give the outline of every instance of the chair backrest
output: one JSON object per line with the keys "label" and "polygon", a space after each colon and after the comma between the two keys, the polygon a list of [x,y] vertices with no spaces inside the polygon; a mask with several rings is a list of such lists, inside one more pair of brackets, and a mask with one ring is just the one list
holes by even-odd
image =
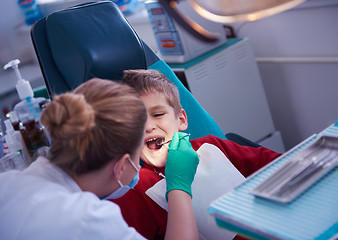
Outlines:
{"label": "chair backrest", "polygon": [[82,83],[94,77],[113,80],[120,80],[123,75],[123,71],[127,69],[154,69],[162,72],[179,88],[181,103],[187,113],[189,126],[187,132],[191,133],[191,139],[201,137],[209,134],[225,138],[223,133],[216,123],[178,79],[169,66],[156,55],[139,37],[115,4],[109,0],[85,4],[55,12],[33,25],[31,32],[31,36],[48,92],[51,96],[72,90]]}

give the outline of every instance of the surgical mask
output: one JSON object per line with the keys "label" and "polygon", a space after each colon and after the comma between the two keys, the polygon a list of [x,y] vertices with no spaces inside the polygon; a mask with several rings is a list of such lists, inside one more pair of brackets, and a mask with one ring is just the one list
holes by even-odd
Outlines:
{"label": "surgical mask", "polygon": [[138,182],[139,178],[139,170],[134,164],[131,160],[130,158],[128,159],[131,164],[137,172],[136,173],[134,177],[131,182],[127,185],[122,185],[122,183],[118,180],[120,187],[108,196],[103,199],[116,199],[121,197],[125,195],[129,190],[134,188]]}

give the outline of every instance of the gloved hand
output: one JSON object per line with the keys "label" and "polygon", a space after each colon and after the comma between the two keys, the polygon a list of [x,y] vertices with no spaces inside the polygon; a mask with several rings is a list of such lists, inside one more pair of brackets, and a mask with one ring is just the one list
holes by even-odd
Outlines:
{"label": "gloved hand", "polygon": [[166,184],[167,188],[166,197],[167,202],[168,200],[168,192],[172,190],[182,190],[188,193],[192,197],[191,189],[191,185],[194,179],[197,167],[199,163],[199,159],[197,154],[192,147],[189,141],[189,136],[183,137],[187,133],[180,132],[176,132],[173,137],[171,142],[169,146],[167,160],[165,168]]}

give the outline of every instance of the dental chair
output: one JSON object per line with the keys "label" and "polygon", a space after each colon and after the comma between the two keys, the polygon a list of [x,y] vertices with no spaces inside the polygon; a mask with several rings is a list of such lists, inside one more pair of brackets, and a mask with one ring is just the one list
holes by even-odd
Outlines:
{"label": "dental chair", "polygon": [[123,71],[127,69],[155,69],[166,75],[179,89],[182,107],[187,111],[189,128],[185,131],[191,133],[190,139],[198,138],[210,134],[222,138],[226,138],[223,132],[209,114],[205,111],[191,94],[184,86],[166,63],[157,56],[137,34],[114,3],[110,1],[102,1],[83,4],[67,9],[55,12],[35,23],[31,30],[31,36],[50,99],[55,95],[74,89],[82,83],[94,77],[120,81],[123,75]]}

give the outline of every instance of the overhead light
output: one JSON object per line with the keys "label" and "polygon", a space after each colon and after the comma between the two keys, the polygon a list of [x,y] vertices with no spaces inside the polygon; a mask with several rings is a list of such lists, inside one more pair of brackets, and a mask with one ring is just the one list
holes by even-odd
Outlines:
{"label": "overhead light", "polygon": [[276,14],[294,7],[299,4],[306,0],[189,0],[194,9],[202,16],[212,21],[220,22],[225,23],[241,21],[253,21],[258,19]]}
{"label": "overhead light", "polygon": [[[254,21],[258,19],[276,14],[289,9],[305,1],[306,0],[188,0],[197,13],[198,13],[205,18],[217,22],[226,23],[242,21]],[[202,27],[179,11],[177,7],[177,3],[180,0],[157,0],[175,20],[190,33],[201,40],[209,42],[218,41],[217,33],[211,33]]]}

